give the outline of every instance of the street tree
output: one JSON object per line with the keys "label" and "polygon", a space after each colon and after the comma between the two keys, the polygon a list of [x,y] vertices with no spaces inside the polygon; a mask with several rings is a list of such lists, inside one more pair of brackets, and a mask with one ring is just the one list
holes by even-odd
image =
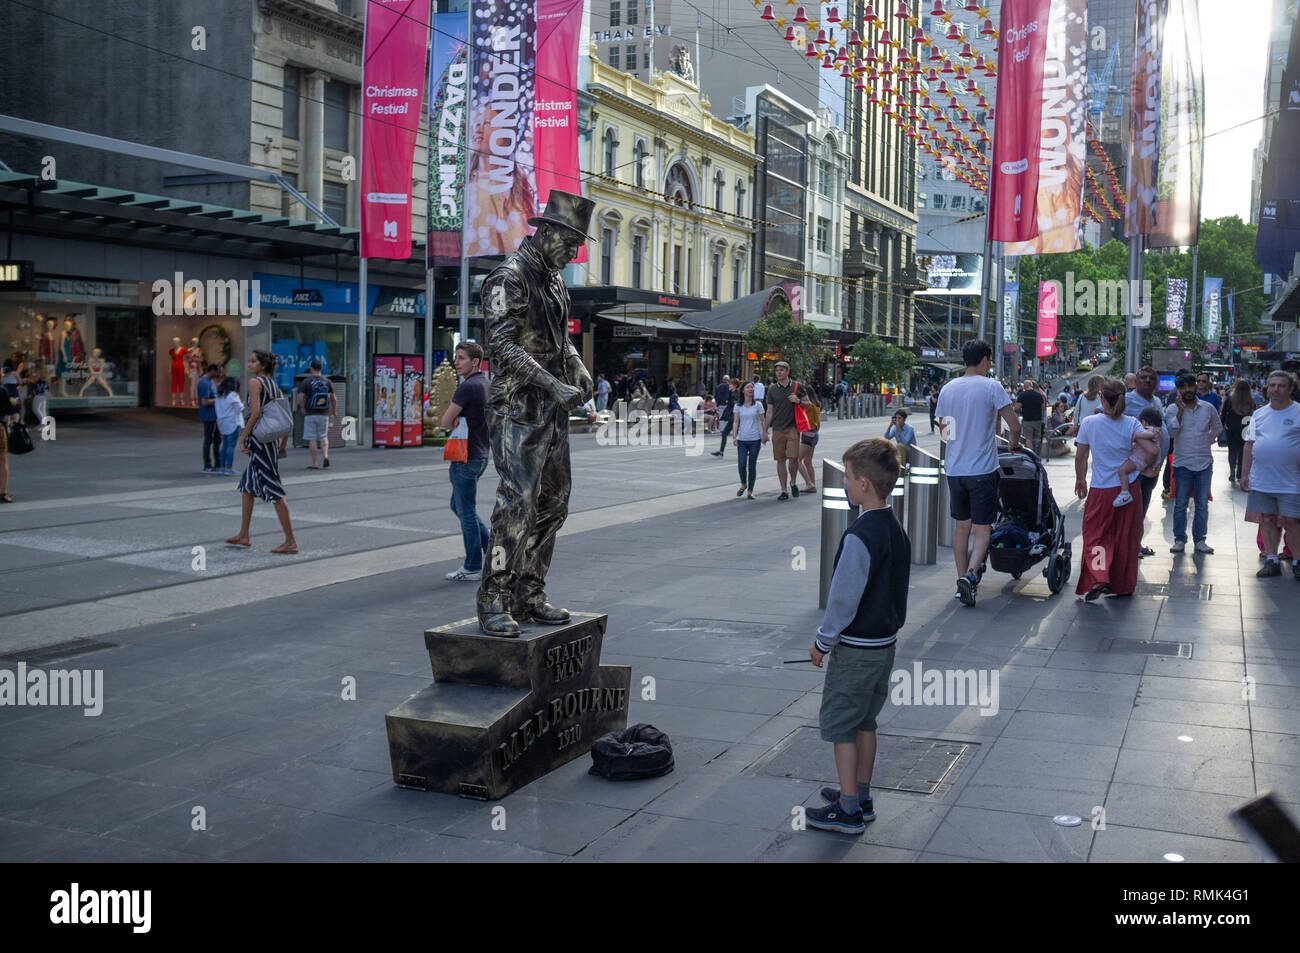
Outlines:
{"label": "street tree", "polygon": [[854,362],[847,376],[851,384],[866,385],[876,391],[881,384],[903,382],[914,363],[914,356],[909,352],[886,342],[877,336],[869,335],[856,341],[849,353]]}
{"label": "street tree", "polygon": [[823,329],[796,321],[789,307],[781,307],[773,310],[758,321],[745,336],[745,346],[758,356],[758,363],[764,376],[768,376],[776,360],[782,359],[789,363],[791,376],[797,380],[806,380],[811,373],[814,348],[822,344],[826,335]]}

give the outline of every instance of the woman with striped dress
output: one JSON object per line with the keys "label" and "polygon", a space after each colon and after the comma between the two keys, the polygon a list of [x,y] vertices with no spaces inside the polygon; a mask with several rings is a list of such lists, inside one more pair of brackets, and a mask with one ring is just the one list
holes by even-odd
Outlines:
{"label": "woman with striped dress", "polygon": [[287,435],[277,445],[260,443],[252,434],[266,401],[278,399],[282,393],[270,376],[274,370],[276,359],[272,353],[254,350],[246,363],[249,376],[248,399],[250,414],[239,440],[238,450],[251,458],[239,484],[242,500],[242,517],[240,533],[226,540],[227,544],[248,548],[251,544],[249,533],[255,497],[273,503],[285,538],[281,545],[270,550],[277,554],[294,554],[298,552],[278,468],[278,457],[284,450],[288,439]]}

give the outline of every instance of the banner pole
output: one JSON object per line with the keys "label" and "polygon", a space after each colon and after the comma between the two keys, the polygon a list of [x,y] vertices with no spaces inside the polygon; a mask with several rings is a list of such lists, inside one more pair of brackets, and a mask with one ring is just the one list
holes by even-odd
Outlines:
{"label": "banner pole", "polygon": [[[462,227],[461,232],[460,292],[459,336],[461,341],[468,340],[469,297],[469,183],[466,175],[466,190],[461,202]],[[468,117],[475,114],[473,110],[476,84],[472,79],[466,83],[466,98],[464,114],[466,120],[462,125],[463,145],[467,172],[469,167],[469,144]],[[467,3],[466,8],[466,24],[467,62],[472,74],[474,62],[472,3]]]}
{"label": "banner pole", "polygon": [[992,244],[991,239],[986,238],[984,244],[982,266],[980,303],[978,329],[977,338],[981,340],[987,340],[988,289],[991,283],[991,266]]}
{"label": "banner pole", "polygon": [[358,348],[358,397],[357,446],[364,446],[364,424],[366,408],[365,404],[367,375],[366,303],[368,298],[367,287],[367,259],[361,256],[359,267],[358,317],[359,321]]}
{"label": "banner pole", "polygon": [[1193,245],[1192,258],[1192,269],[1189,293],[1191,310],[1190,311],[1190,320],[1186,328],[1191,331],[1199,331],[1199,325],[1197,319],[1197,307],[1199,300],[1197,292],[1197,273],[1199,244]]}

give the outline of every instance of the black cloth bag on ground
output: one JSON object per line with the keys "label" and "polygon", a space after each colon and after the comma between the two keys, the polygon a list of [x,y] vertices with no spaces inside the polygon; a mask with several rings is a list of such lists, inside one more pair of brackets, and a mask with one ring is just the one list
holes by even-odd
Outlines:
{"label": "black cloth bag on ground", "polygon": [[609,733],[597,739],[591,749],[593,763],[588,774],[607,777],[612,780],[627,780],[656,777],[671,772],[675,767],[669,735],[647,724],[637,724],[619,733]]}
{"label": "black cloth bag on ground", "polygon": [[12,424],[9,431],[8,446],[9,453],[19,455],[31,452],[35,448],[28,432],[26,426],[20,422]]}

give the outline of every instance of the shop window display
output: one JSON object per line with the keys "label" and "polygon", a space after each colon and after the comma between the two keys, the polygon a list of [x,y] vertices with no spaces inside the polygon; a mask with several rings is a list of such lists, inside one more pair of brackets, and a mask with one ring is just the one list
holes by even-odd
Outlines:
{"label": "shop window display", "polygon": [[197,408],[197,384],[208,364],[219,364],[225,376],[241,378],[244,364],[236,352],[231,331],[233,325],[210,316],[195,316],[158,316],[156,329],[157,383],[155,402],[158,406]]}
{"label": "shop window display", "polygon": [[[130,346],[104,325],[112,323],[112,318],[96,314],[95,305],[33,301],[0,311],[0,339],[6,343],[6,357],[29,372],[33,381],[41,381],[49,410],[103,406],[118,407],[139,405],[139,393],[136,363]],[[126,315],[131,328],[129,342],[134,345],[137,311],[127,311]]]}

